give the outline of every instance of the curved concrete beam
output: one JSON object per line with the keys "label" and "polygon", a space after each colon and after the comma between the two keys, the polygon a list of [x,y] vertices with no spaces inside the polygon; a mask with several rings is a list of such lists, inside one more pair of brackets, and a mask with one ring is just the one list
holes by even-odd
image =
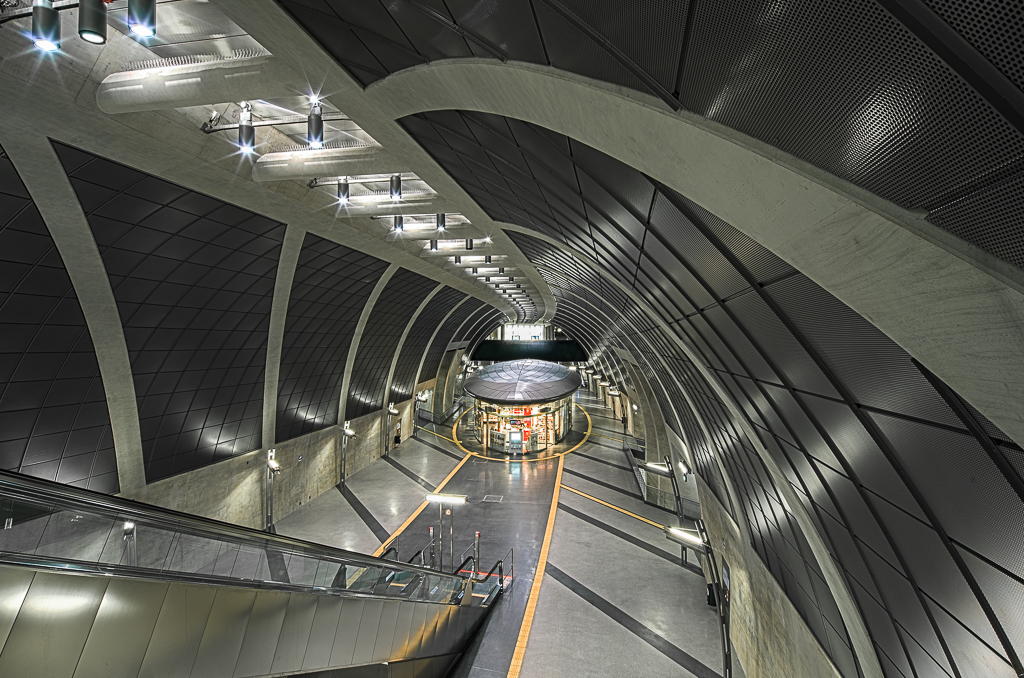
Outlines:
{"label": "curved concrete beam", "polygon": [[378,298],[393,275],[400,268],[398,264],[391,264],[381,276],[368,298],[362,311],[354,331],[345,365],[345,369],[340,397],[338,426],[342,426],[346,420],[347,399],[351,381],[352,371],[363,331],[369,317]]}
{"label": "curved concrete beam", "polygon": [[407,166],[403,166],[383,148],[378,146],[362,146],[349,148],[339,148],[268,153],[261,156],[253,166],[252,175],[253,180],[258,182],[296,180],[308,180],[321,177],[332,177],[371,174],[389,174],[407,171]]}
{"label": "curved concrete beam", "polygon": [[105,266],[80,203],[49,140],[43,136],[14,133],[4,134],[9,128],[0,128],[0,142],[17,169],[46,224],[69,275],[89,330],[103,382],[114,443],[120,494],[130,494],[145,487],[146,479],[134,381],[121,320]]}
{"label": "curved concrete beam", "polygon": [[258,57],[222,60],[115,73],[105,77],[96,91],[96,103],[100,110],[109,114],[149,111],[240,101],[251,99],[284,97],[308,93],[308,87],[300,76],[270,55]]}
{"label": "curved concrete beam", "polygon": [[[688,113],[669,113],[642,95],[546,67],[484,59],[438,61],[399,72],[368,87],[366,94],[382,109],[398,118],[427,110],[471,110],[522,119],[579,140],[639,170],[683,194],[775,253],[863,316],[962,395],[1021,445],[1024,439],[1024,272],[946,233],[914,214],[762,143]],[[450,197],[460,195],[454,187],[437,182],[430,184]]]}

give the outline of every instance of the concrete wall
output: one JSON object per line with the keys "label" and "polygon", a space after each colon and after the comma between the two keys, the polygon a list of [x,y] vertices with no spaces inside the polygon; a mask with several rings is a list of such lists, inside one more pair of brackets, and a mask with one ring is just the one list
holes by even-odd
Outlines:
{"label": "concrete wall", "polygon": [[[120,496],[154,505],[259,529],[265,528],[265,496],[266,450],[258,450],[149,484]],[[280,519],[309,501],[339,484],[341,479],[341,427],[333,426],[326,429],[277,444],[275,458],[283,469],[274,482],[275,521]],[[382,455],[383,411],[351,420],[351,427],[358,435],[349,441],[347,452],[347,473],[350,478]],[[403,422],[403,437],[408,426],[411,432],[411,407]]]}
{"label": "concrete wall", "polygon": [[748,678],[842,678],[772,575],[749,544],[740,535],[740,531],[703,481],[694,476],[698,485],[704,521],[720,568],[724,556],[730,568],[731,586],[731,637],[735,652]]}

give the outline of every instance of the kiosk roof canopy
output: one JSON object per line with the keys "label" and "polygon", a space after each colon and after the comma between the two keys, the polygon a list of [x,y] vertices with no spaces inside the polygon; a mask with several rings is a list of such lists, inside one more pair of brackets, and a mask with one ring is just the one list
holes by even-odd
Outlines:
{"label": "kiosk roof canopy", "polygon": [[537,404],[555,401],[573,393],[582,383],[578,373],[558,364],[539,360],[517,360],[494,364],[484,368],[467,379],[464,387],[467,392],[481,400],[501,405],[518,404]]}

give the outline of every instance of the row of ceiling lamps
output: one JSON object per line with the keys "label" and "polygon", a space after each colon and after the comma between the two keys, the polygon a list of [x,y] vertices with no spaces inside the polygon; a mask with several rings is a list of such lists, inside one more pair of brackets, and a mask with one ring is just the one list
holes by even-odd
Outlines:
{"label": "row of ceiling lamps", "polygon": [[[36,47],[44,51],[51,52],[59,49],[61,41],[61,28],[59,11],[77,7],[79,11],[78,17],[80,38],[92,44],[105,44],[107,40],[107,4],[113,0],[84,0],[64,6],[54,7],[52,0],[33,0],[31,36]],[[128,24],[131,31],[141,37],[148,38],[156,36],[156,0],[128,0]]]}

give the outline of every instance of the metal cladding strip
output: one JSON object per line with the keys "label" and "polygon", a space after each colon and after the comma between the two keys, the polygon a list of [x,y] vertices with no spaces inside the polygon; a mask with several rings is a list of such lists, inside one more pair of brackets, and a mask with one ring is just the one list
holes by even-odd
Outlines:
{"label": "metal cladding strip", "polygon": [[369,174],[389,174],[405,172],[407,168],[380,146],[359,146],[350,148],[335,148],[266,153],[260,156],[253,166],[252,175],[253,180],[259,182],[296,180]]}
{"label": "metal cladding strip", "polygon": [[120,492],[125,493],[145,487],[146,481],[142,442],[134,380],[120,316],[104,263],[80,203],[52,146],[45,137],[3,133],[0,128],[0,142],[15,165],[30,194],[40,198],[36,203],[71,278],[96,351],[96,356],[103,378],[115,447]]}
{"label": "metal cladding strip", "polygon": [[106,77],[96,90],[96,103],[100,110],[108,114],[150,111],[253,99],[287,97],[306,89],[306,81],[277,59],[269,55],[238,59],[230,59],[115,73]]}
{"label": "metal cladding strip", "polygon": [[364,307],[353,335],[345,365],[345,369],[340,396],[338,425],[343,425],[346,420],[346,410],[352,370],[362,333],[374,305],[389,280],[400,267],[398,264],[391,264],[377,282]]}
{"label": "metal cladding strip", "polygon": [[402,334],[398,342],[389,370],[384,391],[386,399],[390,400],[392,383],[399,358],[406,340],[414,324],[427,305],[445,286],[439,283],[423,300],[415,311],[410,317]]}
{"label": "metal cladding strip", "polygon": [[264,447],[272,447],[277,444],[276,435],[278,389],[283,342],[291,291],[297,264],[301,253],[306,231],[297,227],[289,226],[286,231],[284,241],[282,245],[274,291],[269,328],[264,389],[263,418],[263,435]]}

